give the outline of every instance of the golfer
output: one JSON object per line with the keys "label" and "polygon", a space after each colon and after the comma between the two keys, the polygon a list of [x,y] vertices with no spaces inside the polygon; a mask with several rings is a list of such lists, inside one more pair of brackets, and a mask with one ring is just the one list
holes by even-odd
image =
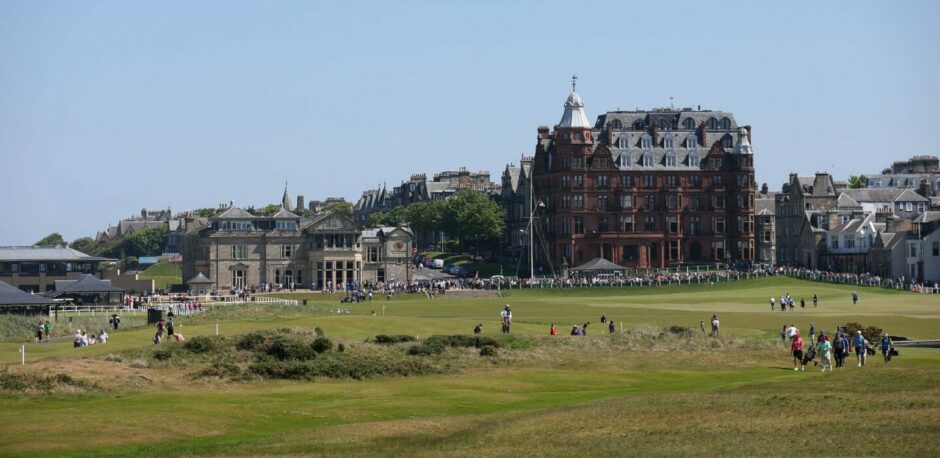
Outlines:
{"label": "golfer", "polygon": [[805,366],[803,363],[803,352],[804,342],[799,333],[797,332],[791,343],[791,350],[794,360],[794,371],[799,370],[805,371]]}
{"label": "golfer", "polygon": [[858,330],[856,336],[854,336],[852,341],[855,351],[857,359],[858,367],[862,367],[865,366],[867,353],[866,354],[866,350],[868,342],[867,341],[862,334],[860,330]]}

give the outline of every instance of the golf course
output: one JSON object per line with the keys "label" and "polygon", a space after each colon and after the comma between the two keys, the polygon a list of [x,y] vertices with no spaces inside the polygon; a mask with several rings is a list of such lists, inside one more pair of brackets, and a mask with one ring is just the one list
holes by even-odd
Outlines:
{"label": "golf course", "polygon": [[[502,297],[463,298],[402,295],[343,305],[340,297],[313,293],[274,294],[306,305],[233,305],[174,320],[176,329],[187,341],[153,344],[154,327],[137,326],[111,332],[109,343],[74,349],[70,338],[48,343],[26,343],[26,365],[20,365],[22,340],[0,343],[0,456],[632,456],[940,456],[940,349],[902,346],[902,340],[940,340],[940,296],[774,277],[716,284],[503,291]],[[781,325],[795,325],[808,340],[811,322],[817,334],[851,323],[881,329],[894,336],[900,353],[887,365],[879,352],[858,368],[853,352],[844,366],[827,373],[812,365],[795,372],[788,345],[780,340]],[[797,301],[793,311],[771,311],[769,300],[788,293]],[[505,304],[512,305],[512,333],[501,334],[499,315]],[[720,336],[708,333],[712,313],[720,318]],[[573,326],[589,323],[587,336],[568,336]],[[614,323],[614,332],[600,322],[601,314]],[[479,337],[472,334],[476,325],[484,325]],[[553,322],[560,335],[548,335]],[[61,317],[55,327],[68,326]]]}

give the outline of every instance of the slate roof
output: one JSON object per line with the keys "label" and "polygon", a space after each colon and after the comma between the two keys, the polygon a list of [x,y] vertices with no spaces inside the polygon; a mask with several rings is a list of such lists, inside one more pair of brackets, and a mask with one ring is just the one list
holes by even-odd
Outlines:
{"label": "slate roof", "polygon": [[894,199],[895,202],[928,202],[928,199],[918,194],[910,189],[904,188],[906,189],[902,189]]}
{"label": "slate roof", "polygon": [[940,220],[940,211],[926,211],[916,219],[916,222],[921,223],[929,223]]}
{"label": "slate roof", "polygon": [[880,202],[885,203],[893,201],[895,196],[898,195],[898,190],[893,188],[859,188],[855,189],[845,189],[840,192],[847,195],[859,203],[865,203]]}
{"label": "slate roof", "polygon": [[755,215],[762,216],[771,216],[775,215],[775,199],[772,197],[768,198],[759,198],[755,199]]}
{"label": "slate roof", "polygon": [[57,297],[66,294],[89,293],[118,292],[124,292],[124,290],[112,286],[110,280],[102,280],[90,274],[86,274],[75,280],[55,280],[55,290],[46,294],[50,297]]}
{"label": "slate roof", "polygon": [[611,262],[603,258],[594,258],[577,267],[571,269],[569,270],[578,272],[583,271],[587,272],[598,271],[623,271],[627,270],[626,268]]}
{"label": "slate roof", "polygon": [[849,195],[844,192],[841,192],[837,200],[837,208],[854,208],[860,206],[858,202],[853,198]]}
{"label": "slate roof", "polygon": [[55,301],[40,295],[35,295],[21,290],[7,283],[0,281],[0,306],[5,305],[36,305],[55,304]]}
{"label": "slate roof", "polygon": [[255,216],[240,208],[234,206],[227,209],[220,214],[216,215],[211,218],[215,219],[254,219]]}
{"label": "slate roof", "polygon": [[185,283],[190,284],[213,284],[214,282],[201,273],[203,272],[198,272],[198,274]]}
{"label": "slate roof", "polygon": [[269,218],[278,219],[296,219],[301,218],[296,214],[283,208],[282,208],[277,212]]}
{"label": "slate roof", "polygon": [[63,246],[6,246],[0,248],[0,261],[8,262],[31,261],[55,261],[70,262],[93,261],[113,261],[113,259],[88,255],[74,249]]}

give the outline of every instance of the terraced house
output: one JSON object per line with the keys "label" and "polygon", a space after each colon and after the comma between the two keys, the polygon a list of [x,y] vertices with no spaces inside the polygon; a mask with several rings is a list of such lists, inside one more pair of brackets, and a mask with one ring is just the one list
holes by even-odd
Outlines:
{"label": "terraced house", "polygon": [[597,257],[628,267],[655,268],[719,262],[751,262],[755,255],[754,221],[755,189],[750,126],[739,126],[732,113],[688,108],[680,109],[667,108],[644,111],[611,111],[600,115],[594,124],[589,122],[581,96],[573,90],[565,103],[562,119],[553,129],[539,126],[533,167],[539,226],[547,245],[540,259],[556,267],[563,264],[577,265]]}

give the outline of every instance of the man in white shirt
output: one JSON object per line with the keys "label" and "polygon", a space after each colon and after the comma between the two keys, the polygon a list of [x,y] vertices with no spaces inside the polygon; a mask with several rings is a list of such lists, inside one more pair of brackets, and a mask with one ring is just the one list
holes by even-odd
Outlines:
{"label": "man in white shirt", "polygon": [[792,342],[798,332],[798,330],[792,323],[786,330],[786,334],[788,341]]}

